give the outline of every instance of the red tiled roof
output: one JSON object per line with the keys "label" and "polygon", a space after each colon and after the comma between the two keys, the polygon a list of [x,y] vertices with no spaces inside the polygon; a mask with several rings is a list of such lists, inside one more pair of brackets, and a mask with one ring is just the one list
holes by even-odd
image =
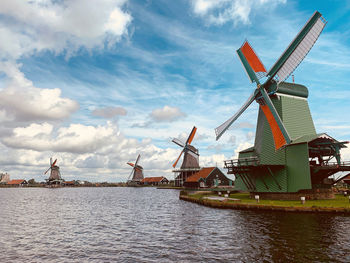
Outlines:
{"label": "red tiled roof", "polygon": [[160,182],[166,177],[161,176],[163,177],[149,177],[145,178],[140,182],[142,183],[146,183],[144,182],[151,183],[156,182]]}
{"label": "red tiled roof", "polygon": [[345,180],[350,180],[350,175],[349,175],[344,178],[342,179]]}
{"label": "red tiled roof", "polygon": [[26,180],[23,179],[17,179],[13,180],[10,180],[7,184],[11,185],[15,185],[20,184]]}
{"label": "red tiled roof", "polygon": [[198,172],[187,178],[186,182],[198,182],[200,178],[207,178],[209,175],[216,167],[205,167],[207,168],[203,168]]}

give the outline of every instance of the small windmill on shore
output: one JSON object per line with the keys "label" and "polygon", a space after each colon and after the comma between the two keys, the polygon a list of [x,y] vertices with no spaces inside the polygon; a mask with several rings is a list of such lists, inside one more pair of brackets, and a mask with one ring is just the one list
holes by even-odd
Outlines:
{"label": "small windmill on shore", "polygon": [[49,171],[50,171],[50,175],[48,179],[46,179],[48,185],[61,185],[63,181],[61,177],[60,170],[59,166],[56,165],[57,161],[57,159],[56,158],[54,162],[52,162],[52,158],[50,158],[50,167],[46,170],[44,174],[46,175],[48,172]]}
{"label": "small windmill on shore", "polygon": [[135,163],[130,162],[126,163],[132,167],[132,168],[131,172],[128,178],[127,183],[131,185],[140,184],[140,183],[144,178],[143,171],[143,167],[138,164],[141,157],[140,154],[139,154],[136,159]]}
{"label": "small windmill on shore", "polygon": [[180,169],[173,169],[174,174],[175,186],[183,186],[183,184],[187,178],[196,172],[200,170],[199,163],[199,154],[198,149],[191,145],[192,142],[197,130],[198,129],[194,126],[185,143],[179,139],[175,138],[171,141],[181,147],[182,149],[178,157],[172,166],[175,168],[183,153],[184,154],[183,161]]}

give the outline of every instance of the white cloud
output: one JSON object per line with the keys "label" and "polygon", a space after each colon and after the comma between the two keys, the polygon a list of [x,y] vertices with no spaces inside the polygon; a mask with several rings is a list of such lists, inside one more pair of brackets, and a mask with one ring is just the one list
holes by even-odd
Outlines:
{"label": "white cloud", "polygon": [[214,154],[210,156],[200,156],[199,159],[201,168],[202,167],[216,167],[214,166],[222,167],[223,165],[224,160],[226,160],[226,157],[223,155],[225,154]]}
{"label": "white cloud", "polygon": [[172,122],[177,120],[181,118],[186,116],[186,114],[176,107],[164,106],[165,107],[153,110],[150,116],[155,122]]}
{"label": "white cloud", "polygon": [[[110,124],[105,126],[91,127],[85,126],[75,127],[71,125],[64,130],[58,130],[56,136],[54,129],[51,134],[39,133],[40,128],[51,127],[47,124],[43,125],[32,124],[31,126],[16,129],[13,136],[5,139],[19,149],[11,148],[0,143],[0,150],[7,153],[0,156],[0,160],[1,170],[9,172],[12,176],[16,177],[20,174],[22,178],[34,178],[39,181],[47,178],[42,174],[47,168],[49,161],[49,157],[57,158],[61,171],[62,177],[67,180],[70,179],[78,179],[94,181],[125,181],[130,172],[130,168],[125,162],[134,161],[137,155],[141,153],[141,159],[140,163],[144,168],[144,172],[146,176],[165,176],[172,179],[172,163],[178,155],[178,150],[169,148],[163,149],[152,144],[152,140],[148,138],[140,140],[126,138],[122,135],[118,135],[117,127]],[[59,152],[59,148],[61,143],[65,144],[65,151]],[[81,133],[82,129],[89,131]],[[101,137],[100,141],[95,137]],[[78,150],[74,147],[81,147]]]}
{"label": "white cloud", "polygon": [[226,2],[229,2],[226,0],[192,0],[194,12],[197,14],[202,15],[203,15],[207,14],[210,10],[216,7],[221,6]]}
{"label": "white cloud", "polygon": [[127,27],[131,23],[132,19],[131,15],[122,9],[126,1],[122,0],[90,0],[88,3],[84,0],[58,1],[38,1],[2,0],[0,3],[0,32],[2,36],[2,40],[0,46],[0,57],[7,59],[17,59],[24,55],[29,55],[44,50],[48,50],[58,54],[64,50],[68,56],[82,47],[89,49],[96,47],[103,47],[106,41],[109,46],[120,40],[122,36],[127,34]]}
{"label": "white cloud", "polygon": [[40,124],[36,124],[34,123],[27,127],[21,127],[15,128],[13,132],[15,137],[20,137],[24,136],[29,137],[34,137],[42,135],[47,135],[51,134],[53,130],[53,126],[47,123]]}
{"label": "white cloud", "polygon": [[266,7],[271,8],[280,3],[286,3],[286,0],[192,0],[193,12],[199,16],[203,17],[209,24],[222,25],[230,21],[231,21],[236,25],[239,23],[246,24],[250,23],[249,17],[251,13],[252,9],[256,9],[260,11],[262,7]]}
{"label": "white cloud", "polygon": [[21,149],[26,149],[38,151],[68,152],[75,153],[84,153],[95,152],[106,146],[116,142],[117,133],[117,128],[110,123],[106,126],[87,126],[79,124],[72,124],[68,127],[61,127],[55,132],[52,125],[45,123],[41,125],[37,124],[32,124],[26,127],[15,128],[12,136],[4,137],[3,142],[6,146]]}
{"label": "white cloud", "polygon": [[102,108],[96,109],[92,111],[92,115],[105,118],[112,118],[118,116],[125,116],[127,113],[126,109],[125,109],[122,107],[104,107],[106,108]]}
{"label": "white cloud", "polygon": [[233,159],[238,159],[239,152],[244,150],[253,146],[253,144],[249,142],[242,142],[244,143],[240,143],[235,150],[234,153]]}
{"label": "white cloud", "polygon": [[5,87],[0,92],[0,106],[1,116],[0,120],[4,121],[9,120],[16,121],[61,120],[68,117],[79,108],[78,103],[70,99],[61,97],[61,91],[59,88],[51,89],[42,89],[36,88],[30,80],[26,79],[23,73],[19,69],[20,65],[9,62],[0,63],[0,71],[5,72],[7,77]]}
{"label": "white cloud", "polygon": [[341,149],[341,157],[342,161],[346,161],[350,160],[350,148],[349,146],[346,148]]}
{"label": "white cloud", "polygon": [[110,14],[110,15],[109,19],[105,25],[105,30],[113,33],[120,36],[126,33],[126,29],[129,22],[130,24],[131,18],[131,17],[128,13],[124,13],[120,8],[115,8]]}

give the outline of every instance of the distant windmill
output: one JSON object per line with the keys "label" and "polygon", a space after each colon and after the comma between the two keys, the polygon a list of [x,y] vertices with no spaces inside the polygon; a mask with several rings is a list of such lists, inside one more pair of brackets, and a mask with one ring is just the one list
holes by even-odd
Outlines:
{"label": "distant windmill", "polygon": [[139,153],[135,162],[135,163],[128,162],[127,164],[133,167],[127,181],[130,184],[139,184],[144,178],[143,171],[143,167],[138,164],[141,157]]}
{"label": "distant windmill", "polygon": [[183,154],[184,154],[183,161],[180,169],[178,169],[174,170],[175,176],[175,186],[182,186],[184,181],[190,176],[194,173],[200,170],[199,163],[199,156],[198,149],[191,145],[191,141],[192,142],[194,137],[197,130],[198,129],[194,126],[185,143],[175,137],[172,141],[173,142],[182,148],[178,158],[176,160],[172,166],[175,168],[182,155]]}
{"label": "distant windmill", "polygon": [[63,181],[61,177],[59,166],[56,165],[57,161],[57,159],[56,158],[54,162],[52,162],[52,158],[50,158],[50,167],[46,170],[44,174],[47,174],[48,171],[50,171],[50,175],[48,179],[46,179],[48,184],[51,185],[58,185],[62,183]]}

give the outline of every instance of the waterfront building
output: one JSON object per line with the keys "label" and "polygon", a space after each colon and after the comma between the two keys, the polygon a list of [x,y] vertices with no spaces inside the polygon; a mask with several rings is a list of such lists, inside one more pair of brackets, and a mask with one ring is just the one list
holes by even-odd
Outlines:
{"label": "waterfront building", "polygon": [[220,169],[216,167],[205,167],[191,176],[187,178],[185,182],[184,181],[184,186],[190,188],[203,188],[207,187],[212,188],[210,187],[228,186],[232,186],[232,180],[226,177]]}
{"label": "waterfront building", "polygon": [[15,179],[13,180],[9,180],[11,181],[7,182],[7,185],[19,186],[23,186],[28,185],[28,182],[26,180],[22,179]]}
{"label": "waterfront building", "polygon": [[161,176],[162,177],[148,177],[144,178],[141,182],[141,184],[146,185],[164,185],[169,184],[169,180],[165,177]]}

